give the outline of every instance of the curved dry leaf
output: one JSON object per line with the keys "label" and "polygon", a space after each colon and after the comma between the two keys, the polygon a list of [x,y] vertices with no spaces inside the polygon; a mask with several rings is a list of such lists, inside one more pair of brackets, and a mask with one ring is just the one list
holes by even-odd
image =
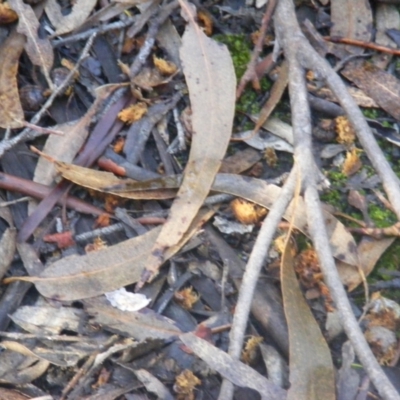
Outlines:
{"label": "curved dry leaf", "polygon": [[48,266],[39,278],[35,278],[34,282],[37,289],[43,296],[66,301],[74,299],[81,299],[96,296],[138,281],[145,266],[146,258],[161,228],[155,228],[145,234],[101,250],[89,253],[83,256],[74,255],[63,258]]}
{"label": "curved dry leaf", "polygon": [[10,34],[10,35],[2,44],[0,48],[0,123],[0,127],[5,128],[20,128],[23,126],[24,114],[20,101],[17,82],[17,75],[20,56],[24,48],[26,41],[25,36],[15,31]]}
{"label": "curved dry leaf", "polygon": [[279,103],[286,88],[288,83],[289,66],[287,61],[284,61],[281,66],[279,70],[279,75],[277,79],[274,83],[271,89],[269,98],[263,106],[260,112],[259,118],[254,129],[257,132],[261,127],[268,119],[278,103]]}
{"label": "curved dry leaf", "polygon": [[189,159],[185,171],[182,184],[170,211],[170,215],[160,234],[148,260],[147,271],[148,278],[155,276],[160,266],[164,261],[163,253],[167,249],[177,244],[190,225],[208,194],[215,176],[219,169],[229,143],[234,114],[236,81],[232,60],[226,46],[222,45],[207,37],[195,22],[188,5],[185,1],[180,0],[181,8],[189,15],[188,24],[182,39],[181,56],[183,70],[188,87],[192,110],[193,136]]}
{"label": "curved dry leaf", "polygon": [[18,32],[25,35],[27,39],[25,49],[29,57],[33,64],[41,67],[47,76],[53,64],[54,58],[53,49],[50,42],[47,38],[39,38],[38,34],[39,22],[31,6],[25,3],[21,0],[9,0],[10,4],[19,17],[17,29]]}
{"label": "curved dry leaf", "polygon": [[[146,265],[148,255],[160,232],[161,228],[155,228],[145,234],[109,247],[80,256],[74,255],[60,259],[47,267],[39,277],[30,277],[11,278],[7,281],[20,280],[34,283],[37,289],[43,296],[62,301],[69,301],[83,299],[100,295],[130,284],[138,282]],[[215,212],[211,210],[200,210],[186,233],[177,245],[171,247],[165,254],[166,260],[174,255],[197,233],[199,229]]]}
{"label": "curved dry leaf", "polygon": [[109,193],[120,197],[139,200],[142,199],[159,199],[168,199],[176,197],[176,190],[168,190],[164,189],[156,190],[148,190],[125,192],[113,191],[112,189],[106,190],[104,188],[110,188],[114,186],[118,186],[125,183],[134,182],[133,185],[138,184],[134,181],[130,180],[122,180],[118,178],[113,174],[109,172],[100,171],[71,164],[60,162],[56,162],[55,165],[58,172],[66,179],[83,187]]}
{"label": "curved dry leaf", "polygon": [[336,399],[334,369],[329,348],[314,317],[311,312],[301,292],[294,270],[294,263],[291,246],[287,245],[282,258],[281,269],[281,279],[284,307],[289,333],[290,359],[290,387],[288,391],[287,400],[314,400],[321,399],[332,400]]}
{"label": "curved dry leaf", "polygon": [[62,14],[60,5],[58,4],[56,0],[48,0],[46,4],[45,9],[46,13],[52,24],[56,29],[55,35],[60,35],[71,32],[73,30],[81,26],[87,19],[94,8],[98,0],[79,0],[74,2],[71,13],[65,16]]}

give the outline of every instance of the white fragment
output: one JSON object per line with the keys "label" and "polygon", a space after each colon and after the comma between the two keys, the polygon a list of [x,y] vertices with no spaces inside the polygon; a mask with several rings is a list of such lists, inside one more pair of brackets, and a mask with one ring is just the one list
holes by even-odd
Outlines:
{"label": "white fragment", "polygon": [[104,294],[113,307],[117,308],[122,311],[132,311],[130,312],[138,311],[146,307],[150,303],[151,299],[148,299],[145,295],[141,294],[128,292],[125,288],[120,288],[120,289],[110,292]]}

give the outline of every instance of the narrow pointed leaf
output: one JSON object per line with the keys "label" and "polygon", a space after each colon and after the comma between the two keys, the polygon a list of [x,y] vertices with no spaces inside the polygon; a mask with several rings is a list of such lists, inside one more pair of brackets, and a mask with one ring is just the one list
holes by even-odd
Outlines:
{"label": "narrow pointed leaf", "polygon": [[185,170],[182,184],[170,211],[170,215],[159,236],[148,260],[144,281],[156,275],[159,268],[164,261],[164,254],[165,250],[177,244],[188,228],[209,192],[215,177],[219,169],[229,143],[234,115],[236,80],[232,61],[228,49],[224,46],[207,37],[196,23],[189,6],[185,1],[181,0],[180,4],[187,17],[188,23],[182,42],[181,55],[183,70],[188,87],[192,111],[193,136],[189,159]]}

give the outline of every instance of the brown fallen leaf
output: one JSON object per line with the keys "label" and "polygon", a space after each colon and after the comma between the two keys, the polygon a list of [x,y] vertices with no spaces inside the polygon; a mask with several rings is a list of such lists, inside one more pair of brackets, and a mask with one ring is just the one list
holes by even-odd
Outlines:
{"label": "brown fallen leaf", "polygon": [[41,275],[33,279],[36,288],[43,296],[66,301],[74,299],[82,299],[99,295],[109,291],[115,290],[128,284],[137,282],[145,265],[145,259],[161,228],[155,228],[145,234],[123,242],[117,245],[81,256],[75,255],[63,258],[49,265]]}
{"label": "brown fallen leaf", "polygon": [[[331,19],[332,25],[330,31],[331,36],[350,38],[368,42],[371,40],[373,23],[372,11],[369,2],[362,0],[336,0],[331,3]],[[363,48],[352,46],[345,46],[347,51],[352,54],[361,54],[365,51]]]}
{"label": "brown fallen leaf", "polygon": [[400,119],[400,110],[398,106],[400,99],[400,81],[394,76],[382,70],[370,63],[359,61],[350,61],[341,72],[342,75],[351,81],[373,98],[377,104],[396,119]]}
{"label": "brown fallen leaf", "polygon": [[87,19],[94,8],[98,0],[78,0],[74,2],[71,13],[65,16],[62,13],[60,5],[58,4],[56,0],[48,0],[46,4],[45,9],[46,13],[52,24],[56,29],[55,35],[58,36],[63,34],[68,33],[81,26]]}
{"label": "brown fallen leaf", "polygon": [[329,348],[314,317],[301,292],[294,270],[294,261],[290,245],[288,245],[282,257],[281,270],[281,279],[284,308],[289,331],[290,363],[290,387],[288,391],[287,400],[316,400],[321,399],[332,400],[336,399],[334,369]]}
{"label": "brown fallen leaf", "polygon": [[22,54],[26,41],[25,36],[15,31],[14,30],[2,44],[0,48],[0,101],[1,105],[0,110],[0,127],[5,128],[21,128],[23,126],[24,115],[19,96],[17,80],[17,75],[20,55]]}
{"label": "brown fallen leaf", "polygon": [[[81,256],[75,255],[63,258],[49,265],[39,277],[21,277],[16,279],[32,282],[43,296],[64,301],[83,299],[99,295],[139,281],[142,272],[145,268],[148,255],[158,236],[161,228],[156,228],[144,234],[110,247]],[[194,236],[207,220],[211,218],[215,211],[201,209],[186,233],[178,244],[167,250],[165,256],[167,260],[174,255]],[[11,278],[3,282],[11,282],[15,278]]]}
{"label": "brown fallen leaf", "polygon": [[267,120],[270,116],[273,111],[280,100],[287,86],[288,82],[288,63],[284,61],[280,68],[278,78],[272,87],[269,98],[262,108],[260,113],[259,118],[254,129],[257,132]]}
{"label": "brown fallen leaf", "polygon": [[52,85],[49,73],[54,61],[54,55],[52,46],[50,42],[47,38],[39,38],[38,34],[39,22],[31,6],[25,3],[21,0],[9,0],[9,2],[14,11],[18,14],[19,18],[17,29],[18,32],[26,36],[27,41],[25,47],[26,52],[34,65],[40,66],[45,77],[51,89]]}
{"label": "brown fallen leaf", "polygon": [[[132,199],[165,199],[174,198],[176,195],[176,190],[167,190],[163,188],[151,190],[134,191],[128,192],[121,192],[111,188],[127,184],[131,186],[136,185],[137,182],[130,180],[122,180],[118,178],[113,174],[109,172],[100,171],[88,168],[81,167],[73,164],[69,164],[61,162],[55,162],[56,169],[64,178],[81,186],[84,187],[112,194],[120,197]],[[110,188],[107,190],[104,188]]]}
{"label": "brown fallen leaf", "polygon": [[195,22],[192,10],[184,0],[180,0],[181,7],[186,16],[188,23],[182,39],[181,55],[183,70],[188,87],[192,110],[193,138],[189,158],[177,197],[171,207],[169,218],[163,227],[149,257],[141,284],[155,276],[159,268],[165,260],[164,254],[165,250],[177,244],[188,228],[209,192],[215,176],[219,169],[229,143],[234,115],[236,82],[235,74],[231,57],[226,46],[219,44],[206,36],[201,29]]}

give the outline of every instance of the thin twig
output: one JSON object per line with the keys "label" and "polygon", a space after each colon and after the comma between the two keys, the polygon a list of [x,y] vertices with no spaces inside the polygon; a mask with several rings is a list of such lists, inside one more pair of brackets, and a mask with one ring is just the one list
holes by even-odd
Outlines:
{"label": "thin twig", "polygon": [[[30,124],[38,125],[37,124],[54,102],[55,98],[66,89],[69,84],[74,77],[78,70],[81,64],[86,57],[92,45],[97,33],[94,33],[89,39],[86,44],[83,50],[79,59],[73,69],[69,73],[66,77],[64,81],[58,86],[55,89],[42,107],[35,115],[30,122]],[[0,157],[8,150],[20,142],[33,139],[43,134],[42,132],[38,132],[34,131],[30,128],[26,128],[16,136],[12,138],[7,140],[3,140],[0,144]]]}
{"label": "thin twig", "polygon": [[158,16],[151,21],[149,25],[148,30],[145,41],[130,68],[130,79],[134,78],[139,72],[146,61],[151,52],[155,42],[156,37],[160,27],[166,20],[176,7],[177,8],[179,3],[175,0],[162,8]]}
{"label": "thin twig", "polygon": [[324,39],[331,42],[336,43],[356,46],[365,48],[381,52],[398,56],[400,55],[400,50],[391,48],[384,46],[371,42],[367,42],[354,39],[350,38],[334,37],[325,36]]}
{"label": "thin twig", "polygon": [[252,80],[256,77],[255,70],[259,55],[262,49],[267,30],[273,13],[277,4],[277,0],[269,0],[268,4],[262,20],[258,38],[256,44],[252,53],[251,59],[243,76],[242,77],[237,89],[236,98],[240,98],[243,91],[248,82]]}
{"label": "thin twig", "polygon": [[[293,169],[282,189],[281,194],[272,207],[263,223],[255,243],[244,273],[231,329],[230,336],[229,354],[235,359],[239,359],[241,353],[245,331],[253,297],[259,276],[277,227],[293,196],[295,185],[296,177]],[[219,400],[223,400],[232,398],[233,390],[233,385],[229,380],[224,380],[219,395]]]}
{"label": "thin twig", "polygon": [[94,28],[88,30],[62,39],[54,40],[51,42],[53,47],[56,48],[66,44],[75,42],[89,38],[94,34],[101,34],[113,30],[123,29],[131,25],[136,21],[137,17],[136,16],[126,19],[128,20],[115,22],[109,24]]}

